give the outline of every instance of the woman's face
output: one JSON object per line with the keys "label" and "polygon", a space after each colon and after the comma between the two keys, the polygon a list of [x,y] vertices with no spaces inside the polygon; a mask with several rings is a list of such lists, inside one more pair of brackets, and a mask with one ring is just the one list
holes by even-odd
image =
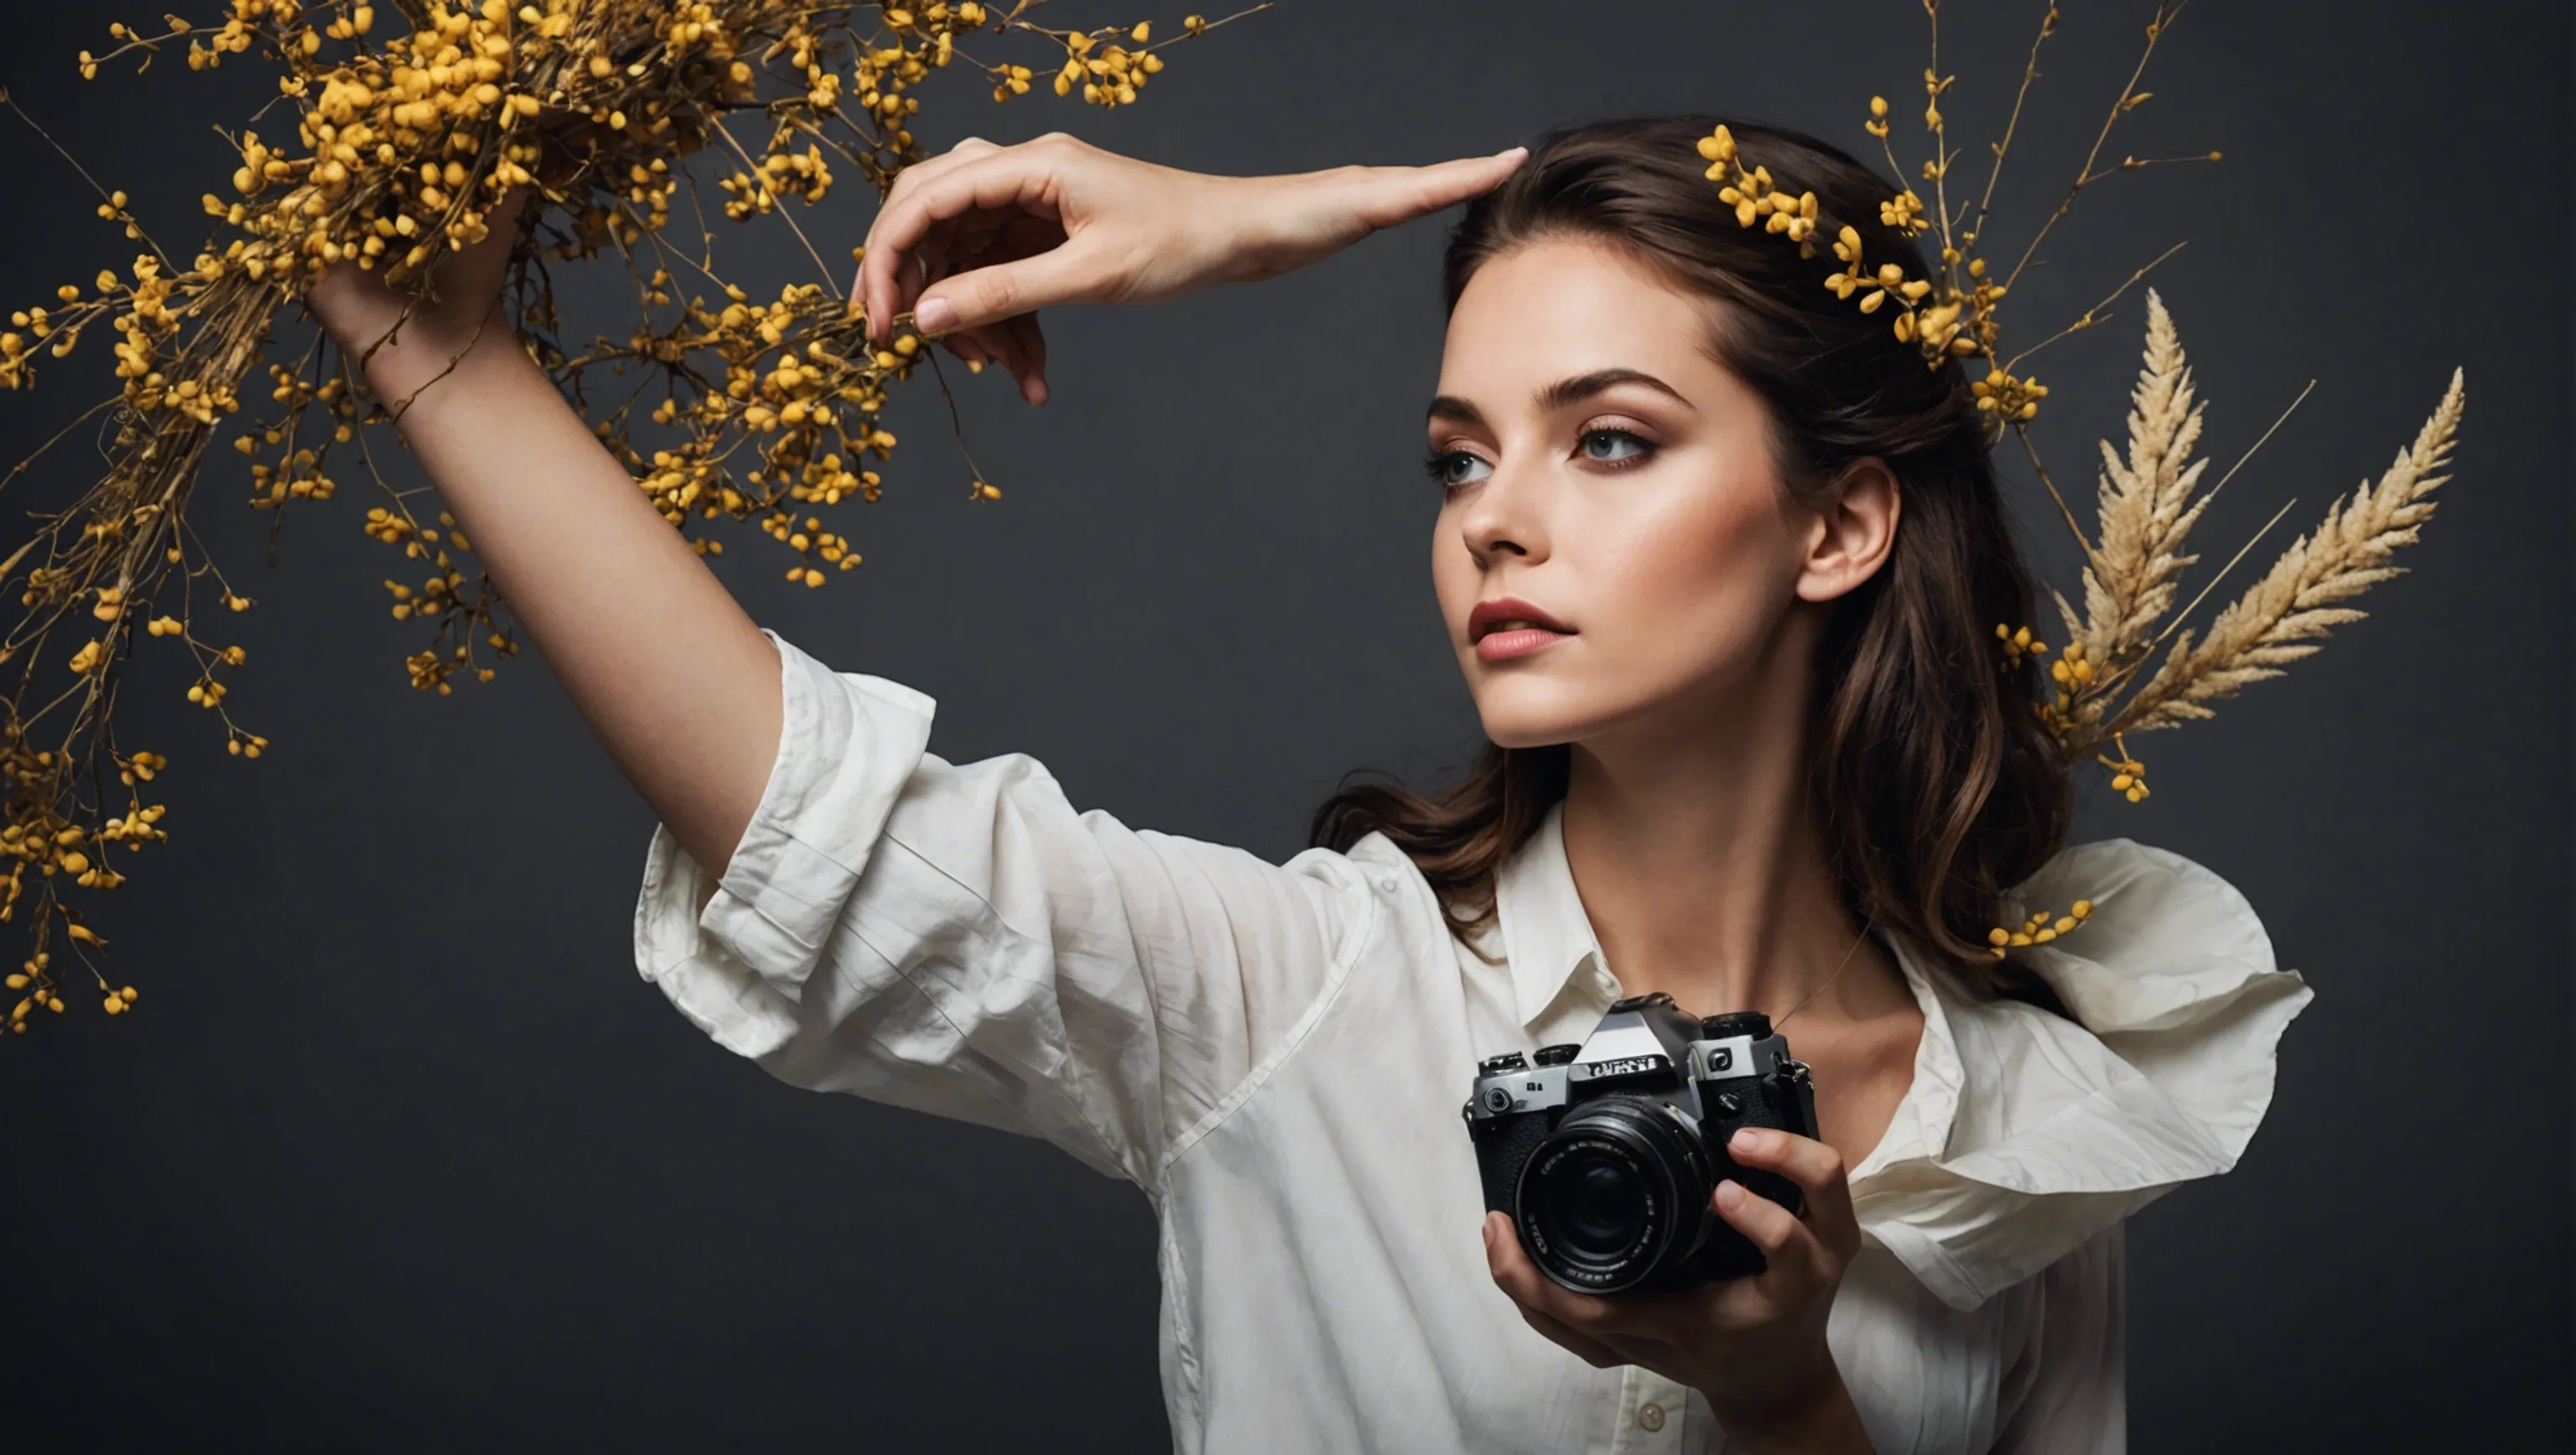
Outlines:
{"label": "woman's face", "polygon": [[[1494,257],[1474,274],[1452,313],[1427,433],[1442,505],[1433,540],[1433,574],[1442,611],[1489,739],[1509,748],[1627,736],[1704,735],[1719,716],[1769,687],[1798,691],[1815,630],[1787,630],[1802,598],[1822,600],[1858,583],[1832,517],[1797,505],[1778,479],[1761,399],[1703,349],[1711,303],[1670,287],[1644,265],[1599,242],[1572,238],[1529,243]],[[1514,597],[1564,628],[1562,633],[1494,629],[1477,614]]]}

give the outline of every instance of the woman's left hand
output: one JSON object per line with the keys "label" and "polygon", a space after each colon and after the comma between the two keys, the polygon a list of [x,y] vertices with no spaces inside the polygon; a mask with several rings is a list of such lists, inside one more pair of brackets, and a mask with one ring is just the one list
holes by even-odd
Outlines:
{"label": "woman's left hand", "polygon": [[1861,1244],[1841,1155],[1821,1141],[1778,1130],[1746,1128],[1737,1131],[1727,1150],[1742,1165],[1781,1173],[1804,1190],[1804,1218],[1728,1178],[1711,1199],[1717,1214],[1763,1250],[1767,1270],[1686,1290],[1597,1296],[1570,1291],[1547,1278],[1525,1254],[1510,1216],[1488,1212],[1485,1234],[1491,1274],[1533,1329],[1598,1368],[1636,1364],[1702,1393],[1729,1434],[1752,1449],[1863,1451],[1870,1449],[1825,1338],[1829,1312],[1844,1271]]}

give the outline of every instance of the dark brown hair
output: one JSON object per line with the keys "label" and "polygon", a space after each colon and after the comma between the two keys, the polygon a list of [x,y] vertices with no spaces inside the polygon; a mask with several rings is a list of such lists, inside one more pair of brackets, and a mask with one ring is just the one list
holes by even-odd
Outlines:
{"label": "dark brown hair", "polygon": [[[1740,225],[1695,147],[1726,118],[1688,115],[1597,122],[1547,133],[1507,181],[1470,204],[1448,241],[1442,285],[1451,311],[1478,267],[1507,250],[1548,237],[1584,237],[1623,248],[1687,292],[1711,300],[1712,352],[1766,402],[1781,477],[1795,496],[1813,501],[1857,461],[1879,459],[1898,479],[1903,507],[1890,557],[1869,581],[1836,600],[1815,659],[1809,794],[1849,906],[1986,989],[2049,1001],[2034,976],[1991,955],[1986,940],[2002,891],[2030,874],[2063,843],[2071,810],[2068,781],[2032,705],[2038,685],[2035,661],[2005,667],[1992,628],[2031,621],[2033,590],[1990,464],[1988,437],[1957,360],[1930,369],[1915,345],[1894,338],[1887,311],[1866,315],[1823,285],[1837,266],[1824,246],[1808,259],[1784,236]],[[1495,875],[1566,792],[1569,746],[1508,749],[1489,743],[1465,778],[1431,799],[1392,783],[1345,783],[1313,816],[1312,842],[1342,851],[1377,830],[1411,857],[1440,894],[1454,934],[1466,942],[1492,922]],[[1919,247],[1878,215],[1896,188],[1841,151],[1794,132],[1727,120],[1746,168],[1766,167],[1782,191],[1816,193],[1825,240],[1845,223],[1861,232],[1864,258],[1928,276]]]}

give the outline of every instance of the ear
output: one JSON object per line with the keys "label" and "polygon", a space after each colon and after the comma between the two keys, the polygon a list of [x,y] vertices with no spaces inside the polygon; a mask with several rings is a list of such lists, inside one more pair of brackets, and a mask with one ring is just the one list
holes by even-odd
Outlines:
{"label": "ear", "polygon": [[1883,567],[1893,548],[1901,510],[1901,491],[1895,475],[1875,456],[1853,464],[1840,476],[1817,512],[1795,590],[1803,601],[1828,602],[1857,588]]}

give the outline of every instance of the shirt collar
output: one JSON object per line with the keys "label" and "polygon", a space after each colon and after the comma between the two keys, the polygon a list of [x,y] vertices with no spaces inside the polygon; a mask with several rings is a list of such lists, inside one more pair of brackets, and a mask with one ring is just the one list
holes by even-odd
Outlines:
{"label": "shirt collar", "polygon": [[[1623,992],[1609,971],[1572,876],[1562,837],[1562,800],[1552,806],[1528,841],[1497,873],[1496,909],[1514,988],[1515,1011],[1525,1029],[1535,1033],[1574,984],[1602,992],[1596,997],[1603,1006]],[[1879,941],[1897,963],[1924,1016],[1913,1082],[1885,1136],[1854,1173],[1857,1180],[1909,1155],[1937,1155],[1945,1150],[1966,1077],[1935,975],[1902,936],[1882,935]]]}
{"label": "shirt collar", "polygon": [[[2174,1185],[2227,1171],[2239,1158],[2272,1100],[2278,1039],[2313,995],[2297,972],[2277,969],[2263,925],[2233,886],[2185,857],[2124,839],[2069,847],[2006,897],[2003,917],[2090,897],[2096,910],[2080,933],[2019,955],[2067,1004],[2074,1019],[1972,992],[1920,955],[1904,935],[1882,935],[1925,1016],[1912,1082],[1879,1144],[1849,1173],[1859,1224],[1944,1302],[1964,1310],[2039,1269]],[[1526,1030],[1553,1014],[1580,1020],[1561,1000],[1575,985],[1617,996],[1564,855],[1560,802],[1497,875],[1496,909],[1518,1014]]]}
{"label": "shirt collar", "polygon": [[1551,806],[1531,838],[1498,870],[1496,893],[1498,923],[1513,982],[1516,1014],[1525,1028],[1535,1027],[1575,975],[1588,967],[1606,977],[1607,968],[1569,869],[1562,838],[1562,800]]}

